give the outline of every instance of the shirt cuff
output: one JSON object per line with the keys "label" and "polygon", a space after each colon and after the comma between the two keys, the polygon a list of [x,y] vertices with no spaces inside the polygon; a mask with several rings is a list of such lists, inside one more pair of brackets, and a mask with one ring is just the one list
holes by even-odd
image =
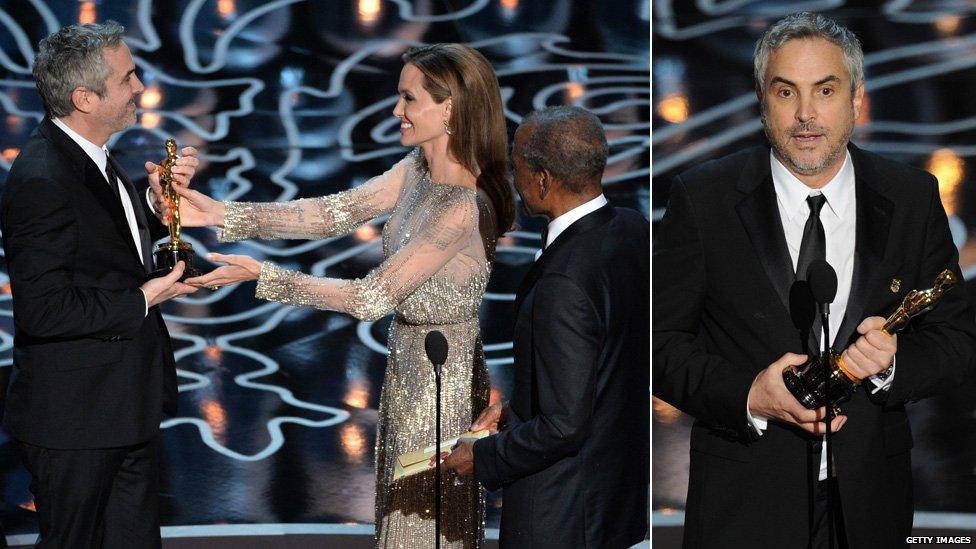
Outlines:
{"label": "shirt cuff", "polygon": [[749,424],[758,436],[762,436],[764,430],[766,430],[768,426],[768,420],[765,418],[753,416],[749,410],[748,399],[747,399],[746,416]]}
{"label": "shirt cuff", "polygon": [[144,317],[145,319],[148,315],[148,299],[145,292],[146,291],[141,288],[139,288],[143,295],[145,304],[144,311]]}
{"label": "shirt cuff", "polygon": [[871,391],[872,394],[876,394],[881,391],[889,389],[893,381],[895,372],[896,357],[893,357],[892,365],[890,369],[885,377],[881,377],[877,375],[872,376],[868,379],[876,386]]}
{"label": "shirt cuff", "polygon": [[158,217],[159,213],[155,208],[150,196],[151,189],[147,187],[145,196],[148,206],[151,212]]}

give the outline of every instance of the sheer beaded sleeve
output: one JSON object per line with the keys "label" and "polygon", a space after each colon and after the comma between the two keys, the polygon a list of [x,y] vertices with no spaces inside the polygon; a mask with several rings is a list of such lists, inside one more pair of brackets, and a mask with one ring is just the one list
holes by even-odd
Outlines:
{"label": "sheer beaded sleeve", "polygon": [[345,234],[366,222],[391,211],[394,207],[408,177],[415,172],[419,148],[384,173],[371,179],[359,187],[327,196],[283,202],[226,202],[224,226],[218,235],[221,241],[228,242],[257,237],[265,239],[314,239]]}
{"label": "sheer beaded sleeve", "polygon": [[257,286],[257,297],[290,304],[344,312],[365,320],[374,320],[382,317],[405,299],[432,276],[443,268],[447,277],[455,276],[461,279],[469,274],[470,264],[460,260],[450,265],[451,260],[473,241],[481,247],[481,238],[477,229],[479,212],[474,193],[462,187],[452,187],[445,195],[440,197],[422,228],[406,245],[361,279],[349,280],[316,277],[282,268],[270,262],[263,263]]}
{"label": "sheer beaded sleeve", "polygon": [[498,235],[495,210],[492,202],[485,193],[478,190],[479,230],[487,262],[491,265],[494,261]]}

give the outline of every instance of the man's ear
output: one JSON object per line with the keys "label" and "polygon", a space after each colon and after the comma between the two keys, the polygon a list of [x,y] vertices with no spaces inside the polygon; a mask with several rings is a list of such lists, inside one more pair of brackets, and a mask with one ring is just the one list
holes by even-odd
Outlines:
{"label": "man's ear", "polygon": [[75,109],[84,113],[90,113],[92,109],[92,92],[86,88],[79,86],[74,89],[71,93],[71,101]]}
{"label": "man's ear", "polygon": [[539,196],[540,200],[544,200],[551,190],[553,181],[550,173],[544,169],[537,174],[538,180]]}
{"label": "man's ear", "polygon": [[755,88],[755,92],[757,97],[759,107],[760,115],[760,120],[764,127],[766,123],[765,116],[765,104],[763,94],[757,81]]}
{"label": "man's ear", "polygon": [[856,122],[859,119],[864,100],[865,92],[863,81],[854,91],[852,99],[852,105],[854,113],[854,118]]}

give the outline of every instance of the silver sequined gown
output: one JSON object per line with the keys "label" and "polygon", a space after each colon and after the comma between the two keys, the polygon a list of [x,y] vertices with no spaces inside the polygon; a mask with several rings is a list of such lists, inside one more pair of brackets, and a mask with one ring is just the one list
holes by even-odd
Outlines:
{"label": "silver sequined gown", "polygon": [[[432,182],[417,149],[383,174],[352,190],[324,197],[281,203],[226,203],[225,226],[221,236],[225,242],[247,238],[320,238],[347,233],[369,220],[390,213],[382,234],[385,261],[362,279],[346,280],[313,277],[264,262],[258,282],[258,298],[345,312],[362,319],[375,320],[395,309],[388,339],[390,353],[382,391],[376,445],[376,547],[417,548],[434,546],[434,474],[430,473],[392,482],[394,465],[397,455],[433,444],[435,404],[433,369],[425,354],[424,339],[430,330],[441,330],[449,342],[449,355],[442,371],[442,438],[449,438],[465,432],[488,401],[489,384],[476,316],[489,276],[494,247],[494,217],[485,196],[466,187]],[[445,548],[479,547],[483,539],[484,496],[477,483],[469,477],[457,484],[453,475],[442,475],[441,544]]]}

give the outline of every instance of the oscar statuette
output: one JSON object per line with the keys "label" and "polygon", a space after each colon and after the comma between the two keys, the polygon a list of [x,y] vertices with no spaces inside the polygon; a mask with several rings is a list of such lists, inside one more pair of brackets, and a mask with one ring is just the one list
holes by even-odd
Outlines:
{"label": "oscar statuette", "polygon": [[179,281],[202,274],[194,265],[193,260],[194,254],[191,244],[182,241],[181,237],[182,233],[179,210],[180,206],[180,197],[173,188],[174,182],[171,170],[177,159],[177,147],[174,139],[166,139],[166,159],[159,165],[160,182],[163,187],[163,194],[172,213],[168,225],[170,237],[169,241],[161,243],[154,252],[156,270],[149,274],[149,278],[155,278],[165,276],[172,271],[178,262],[183,261],[185,265],[185,270]]}
{"label": "oscar statuette", "polygon": [[[789,367],[784,371],[783,376],[786,386],[799,402],[809,409],[830,405],[836,415],[840,413],[838,406],[849,399],[861,384],[862,380],[853,375],[845,366],[842,356],[831,348],[827,357],[814,358],[799,367]],[[906,294],[898,308],[887,318],[882,330],[885,334],[891,335],[903,329],[913,317],[932,309],[945,292],[956,283],[957,279],[953,272],[946,269],[936,279],[933,287],[927,290],[913,290]],[[829,380],[825,380],[821,366],[824,360],[828,360],[828,370]]]}

